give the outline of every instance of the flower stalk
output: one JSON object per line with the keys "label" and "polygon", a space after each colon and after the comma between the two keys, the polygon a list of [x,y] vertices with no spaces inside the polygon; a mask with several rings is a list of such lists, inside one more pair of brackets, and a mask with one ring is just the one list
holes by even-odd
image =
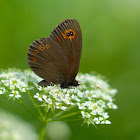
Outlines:
{"label": "flower stalk", "polygon": [[44,117],[43,114],[40,109],[38,105],[33,97],[33,96],[31,92],[32,91],[28,91],[30,96],[30,98],[34,106],[38,112],[38,113],[41,119],[42,118]]}
{"label": "flower stalk", "polygon": [[44,140],[45,138],[46,130],[47,124],[48,122],[46,120],[41,123],[41,128],[39,138],[39,140]]}

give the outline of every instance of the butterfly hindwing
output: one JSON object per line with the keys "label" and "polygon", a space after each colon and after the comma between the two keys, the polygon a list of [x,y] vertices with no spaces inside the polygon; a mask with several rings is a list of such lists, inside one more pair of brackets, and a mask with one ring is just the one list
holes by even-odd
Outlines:
{"label": "butterfly hindwing", "polygon": [[61,56],[55,47],[54,49],[53,46],[56,46],[47,38],[41,38],[41,39],[34,41],[31,45],[28,52],[28,62],[30,67],[37,75],[46,80],[50,82],[57,83],[59,83],[59,80],[61,76],[62,71],[62,67],[59,65],[57,65],[59,60],[59,56]]}

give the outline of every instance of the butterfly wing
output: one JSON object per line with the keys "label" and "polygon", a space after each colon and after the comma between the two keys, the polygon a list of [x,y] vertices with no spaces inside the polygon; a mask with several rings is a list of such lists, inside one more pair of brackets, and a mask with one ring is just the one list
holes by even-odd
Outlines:
{"label": "butterfly wing", "polygon": [[82,39],[81,30],[79,24],[76,20],[72,19],[67,19],[59,24],[57,27],[55,27],[48,38],[40,38],[40,39],[33,42],[30,47],[28,53],[28,62],[30,67],[36,74],[44,79],[48,82],[48,84],[51,82],[55,84],[59,84],[66,83],[67,86],[69,86],[71,82],[75,79],[75,77],[77,74],[79,67],[80,60],[82,47]]}
{"label": "butterfly wing", "polygon": [[[57,84],[61,83],[59,81],[64,74],[63,75],[63,70],[62,66],[65,65],[63,60],[64,60],[61,53],[58,49],[53,41],[48,38],[44,38],[46,37],[42,38],[41,38],[33,42],[30,47],[28,53],[28,62],[30,67],[36,74],[50,83],[51,82]],[[59,60],[62,59],[61,63],[59,63]]]}
{"label": "butterfly wing", "polygon": [[56,27],[55,27],[53,31],[51,32],[50,37],[62,50],[64,55],[67,62],[67,68],[65,72],[65,82],[67,82],[67,80],[70,82],[75,79],[76,76],[78,72],[81,55],[82,47],[82,36],[80,26],[78,22],[74,19],[68,19],[62,22]]}

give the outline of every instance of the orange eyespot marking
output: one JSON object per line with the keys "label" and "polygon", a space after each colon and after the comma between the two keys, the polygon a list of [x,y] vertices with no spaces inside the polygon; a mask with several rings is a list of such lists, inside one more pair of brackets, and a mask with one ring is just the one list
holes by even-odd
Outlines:
{"label": "orange eyespot marking", "polygon": [[62,37],[66,40],[67,37],[66,36],[64,33],[61,33]]}
{"label": "orange eyespot marking", "polygon": [[57,41],[60,43],[62,43],[61,39],[58,37],[56,37]]}
{"label": "orange eyespot marking", "polygon": [[70,29],[69,30],[65,30],[64,34],[66,38],[72,41],[75,37],[76,36],[76,32],[74,30]]}
{"label": "orange eyespot marking", "polygon": [[38,50],[34,50],[34,53],[37,54],[39,53]]}
{"label": "orange eyespot marking", "polygon": [[46,48],[42,45],[39,46],[40,50],[44,50]]}
{"label": "orange eyespot marking", "polygon": [[47,49],[50,48],[50,47],[47,43],[45,46]]}
{"label": "orange eyespot marking", "polygon": [[32,59],[33,62],[36,62],[37,60],[36,56],[35,58],[34,56]]}

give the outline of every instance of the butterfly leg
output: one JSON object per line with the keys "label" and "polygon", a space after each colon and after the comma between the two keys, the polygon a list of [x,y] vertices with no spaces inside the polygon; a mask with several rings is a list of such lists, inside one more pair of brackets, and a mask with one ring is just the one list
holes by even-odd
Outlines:
{"label": "butterfly leg", "polygon": [[79,85],[78,81],[77,81],[74,79],[70,86],[78,86]]}
{"label": "butterfly leg", "polygon": [[43,87],[49,86],[51,83],[45,80],[43,80],[39,82],[38,85],[42,86]]}

